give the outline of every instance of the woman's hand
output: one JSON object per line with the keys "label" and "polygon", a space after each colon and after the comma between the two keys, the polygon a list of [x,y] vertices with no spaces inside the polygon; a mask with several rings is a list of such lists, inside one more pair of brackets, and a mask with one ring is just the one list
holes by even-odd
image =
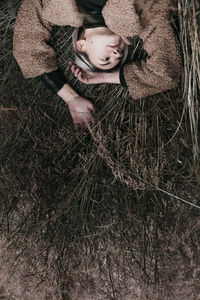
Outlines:
{"label": "woman's hand", "polygon": [[75,128],[76,131],[79,131],[79,129],[83,129],[88,128],[89,131],[91,129],[91,125],[94,125],[95,121],[94,117],[95,111],[93,104],[91,102],[80,96],[76,96],[75,98],[67,102],[67,103]]}
{"label": "woman's hand", "polygon": [[61,90],[57,93],[66,103],[68,106],[75,128],[76,132],[77,131],[81,128],[83,129],[87,128],[90,130],[95,121],[94,117],[95,111],[94,107],[92,103],[86,99],[78,95],[74,89],[68,84],[65,84]]}
{"label": "woman's hand", "polygon": [[78,79],[82,82],[86,84],[92,84],[105,83],[109,83],[120,84],[120,79],[119,70],[111,72],[93,72],[87,71],[82,69],[72,62],[71,61],[69,62],[71,65],[71,70]]}
{"label": "woman's hand", "polygon": [[105,83],[105,73],[107,72],[93,72],[87,71],[82,69],[72,62],[71,61],[69,62],[71,66],[71,70],[74,74],[79,80],[80,81],[86,84],[92,84]]}

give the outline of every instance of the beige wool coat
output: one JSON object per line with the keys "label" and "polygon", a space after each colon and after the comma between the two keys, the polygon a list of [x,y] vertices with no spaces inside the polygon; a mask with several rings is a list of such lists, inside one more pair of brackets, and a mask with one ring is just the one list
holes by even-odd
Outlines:
{"label": "beige wool coat", "polygon": [[[138,62],[133,62],[124,66],[124,76],[131,96],[136,99],[155,94],[173,88],[177,84],[182,67],[179,45],[171,24],[170,9],[175,9],[174,0],[155,0],[108,0],[103,8],[102,13],[106,24],[109,29],[123,38],[131,37],[139,35],[143,42],[143,47],[148,53],[147,58]],[[25,78],[31,78],[57,69],[56,54],[54,50],[48,43],[51,36],[51,30],[53,25],[79,27],[83,25],[83,15],[79,13],[75,0],[23,0],[16,21],[14,33],[13,52]]]}

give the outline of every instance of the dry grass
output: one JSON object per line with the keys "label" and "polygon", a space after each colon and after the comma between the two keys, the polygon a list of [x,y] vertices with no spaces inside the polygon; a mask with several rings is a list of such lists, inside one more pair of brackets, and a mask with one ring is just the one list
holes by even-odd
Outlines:
{"label": "dry grass", "polygon": [[196,164],[198,162],[199,154],[199,139],[198,141],[199,133],[199,101],[200,93],[199,95],[200,85],[200,47],[199,32],[200,28],[199,15],[200,5],[198,1],[192,0],[194,1],[179,1],[179,14],[181,22],[180,23],[181,26],[180,37],[182,47],[184,62],[184,72],[183,99],[185,99],[187,112],[189,116],[190,129],[192,142],[194,163]]}
{"label": "dry grass", "polygon": [[70,73],[67,61],[71,54],[71,29],[66,27],[55,29],[53,42],[57,50],[59,64],[68,77],[70,83],[83,95],[94,102],[97,112],[97,123],[91,135],[76,137],[66,105],[60,99],[49,92],[36,80],[24,80],[12,55],[12,42],[13,26],[18,5],[12,0],[1,2],[0,25],[0,35],[2,42],[0,46],[1,61],[0,90],[1,103],[0,108],[1,127],[0,206],[0,299],[28,300],[33,299],[94,300],[159,300],[199,300],[200,249],[199,236],[199,161],[198,157],[199,145],[198,123],[199,105],[199,28],[198,19],[200,9],[198,1],[179,0],[180,39],[183,51],[184,64],[182,81],[175,90],[134,102],[123,88],[113,85],[104,85],[88,86],[78,83]]}

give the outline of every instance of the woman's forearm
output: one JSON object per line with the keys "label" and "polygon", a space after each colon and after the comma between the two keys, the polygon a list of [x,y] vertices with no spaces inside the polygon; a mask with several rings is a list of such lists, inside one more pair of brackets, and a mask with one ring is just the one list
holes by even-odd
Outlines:
{"label": "woman's forearm", "polygon": [[104,81],[105,83],[109,83],[120,84],[120,72],[118,69],[117,71],[109,73],[110,72],[105,72],[104,75]]}

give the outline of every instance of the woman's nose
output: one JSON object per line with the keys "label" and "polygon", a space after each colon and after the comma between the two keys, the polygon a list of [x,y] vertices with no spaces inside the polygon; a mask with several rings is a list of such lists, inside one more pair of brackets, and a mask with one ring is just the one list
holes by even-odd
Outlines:
{"label": "woman's nose", "polygon": [[114,49],[112,52],[114,56],[118,58],[119,57],[121,57],[121,50],[119,49]]}

